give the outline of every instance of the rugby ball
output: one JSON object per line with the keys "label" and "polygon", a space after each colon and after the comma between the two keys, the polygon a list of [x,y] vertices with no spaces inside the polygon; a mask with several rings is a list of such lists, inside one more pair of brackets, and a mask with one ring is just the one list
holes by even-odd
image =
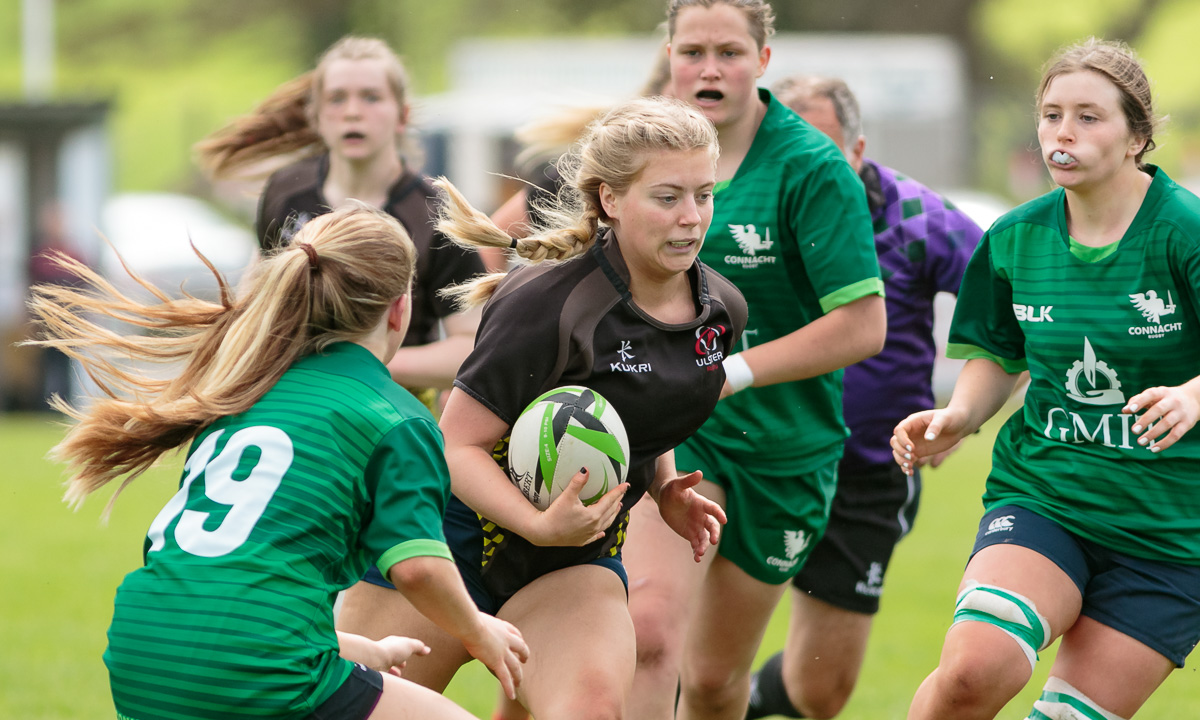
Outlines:
{"label": "rugby ball", "polygon": [[629,459],[629,444],[625,428],[615,410],[601,395],[586,387],[564,386],[549,391],[534,400],[520,415],[512,427],[508,449],[508,472],[511,479],[534,505],[544,511],[583,467],[588,469],[589,479],[579,495],[585,506],[594,502],[626,479]]}

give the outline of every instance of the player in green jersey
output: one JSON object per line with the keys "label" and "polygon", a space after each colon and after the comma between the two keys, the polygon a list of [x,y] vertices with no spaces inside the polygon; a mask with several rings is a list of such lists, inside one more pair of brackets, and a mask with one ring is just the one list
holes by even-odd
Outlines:
{"label": "player in green jersey", "polygon": [[869,212],[860,181],[835,144],[756,85],[769,62],[773,11],[763,0],[673,0],[667,8],[673,95],[699,108],[717,127],[721,149],[713,219],[700,257],[731,280],[746,296],[751,315],[738,353],[726,360],[727,395],[701,430],[675,451],[680,471],[703,470],[702,491],[723,504],[729,518],[715,557],[698,564],[648,508],[635,508],[624,555],[630,571],[630,605],[637,633],[639,664],[635,680],[633,716],[664,719],[674,717],[676,692],[682,668],[679,718],[742,718],[748,702],[751,664],[770,614],[824,531],[836,483],[836,469],[847,433],[841,415],[841,368],[877,353],[884,343],[886,316]]}
{"label": "player in green jersey", "polygon": [[1200,415],[1200,299],[1200,199],[1172,182],[1162,170],[1141,161],[1154,144],[1155,121],[1148,80],[1129,47],[1093,39],[1064,50],[1044,73],[1037,95],[1038,135],[1044,161],[1059,188],[1004,215],[986,234],[965,271],[947,353],[967,360],[947,408],[914,414],[898,425],[891,443],[895,457],[906,471],[973,432],[1006,403],[1019,371],[1028,369],[1031,381],[1021,408],[1009,418],[997,437],[975,548],[966,568],[939,665],[916,692],[908,718],[992,718],[1029,680],[1039,651],[1061,638],[1049,679],[1028,718],[1111,720],[1131,717],[1200,639],[1200,435],[1189,433]]}
{"label": "player in green jersey", "polygon": [[[410,655],[429,651],[420,641],[395,636],[377,641],[334,630],[333,600],[375,565],[422,611],[494,671],[511,697],[529,650],[515,627],[476,610],[452,561],[440,524],[450,490],[440,434],[429,411],[390,379],[385,363],[400,346],[408,325],[416,250],[398,221],[361,203],[352,203],[309,222],[288,245],[256,266],[240,294],[221,283],[221,302],[171,300],[147,284],[160,303],[148,304],[119,294],[104,279],[76,261],[61,260],[87,287],[42,286],[31,306],[48,330],[43,343],[60,347],[81,361],[108,394],[83,409],[57,404],[78,422],[55,450],[73,471],[66,499],[74,503],[122,475],[122,488],[168,451],[190,444],[180,489],[149,526],[142,567],[129,574],[118,588],[106,655],[117,716],[125,720],[213,718],[471,718],[451,701],[396,676]],[[164,381],[112,363],[106,350],[126,360],[180,363],[180,374]],[[102,325],[112,318],[154,331],[123,336]]]}

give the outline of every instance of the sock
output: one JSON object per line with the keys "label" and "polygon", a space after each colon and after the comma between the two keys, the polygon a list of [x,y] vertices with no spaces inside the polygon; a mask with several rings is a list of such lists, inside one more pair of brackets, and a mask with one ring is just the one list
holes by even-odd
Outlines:
{"label": "sock", "polygon": [[803,718],[802,714],[793,707],[787,695],[782,674],[782,653],[777,653],[767,660],[752,678],[750,700],[745,720],[753,720],[771,715],[778,715],[791,718]]}

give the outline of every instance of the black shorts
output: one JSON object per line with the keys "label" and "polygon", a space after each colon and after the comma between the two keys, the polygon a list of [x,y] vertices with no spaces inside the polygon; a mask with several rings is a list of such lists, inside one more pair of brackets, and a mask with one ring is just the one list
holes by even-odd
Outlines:
{"label": "black shorts", "polygon": [[383,678],[379,672],[355,662],[352,672],[338,689],[309,715],[304,720],[366,720],[376,707],[383,690]]}
{"label": "black shorts", "polygon": [[819,600],[849,611],[872,615],[878,612],[886,572],[896,544],[910,530],[918,509],[921,484],[919,471],[909,478],[896,463],[851,473],[841,467],[827,529],[801,570],[793,579],[793,586]]}
{"label": "black shorts", "polygon": [[[443,526],[447,543],[468,593],[480,611],[495,616],[501,608],[523,585],[504,591],[497,591],[485,581],[482,566],[482,555],[488,545],[477,515],[458,499],[452,496],[445,513]],[[618,576],[628,593],[628,577],[619,553],[611,556],[607,555],[580,563],[596,565],[610,570]],[[362,579],[366,582],[394,590],[394,585],[385,578],[376,566],[371,565]],[[541,575],[535,575],[526,579],[526,584]],[[547,572],[557,568],[547,568]]]}
{"label": "black shorts", "polygon": [[1200,641],[1200,567],[1134,557],[1112,550],[1074,534],[1063,526],[1030,510],[1014,505],[997,507],[985,514],[980,523],[972,555],[991,545],[1012,544],[1031,549],[1052,561],[1075,583],[1083,598],[1081,614],[1137,640],[1182,667],[1187,656]]}

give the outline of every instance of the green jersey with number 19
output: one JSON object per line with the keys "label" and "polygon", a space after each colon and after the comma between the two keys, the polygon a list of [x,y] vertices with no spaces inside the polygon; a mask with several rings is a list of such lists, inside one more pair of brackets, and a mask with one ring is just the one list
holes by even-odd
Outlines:
{"label": "green jersey with number 19", "polygon": [[[752,144],[733,178],[715,188],[714,216],[699,257],[734,283],[749,304],[749,319],[739,351],[788,335],[840,306],[871,294],[883,294],[869,211],[862,183],[833,142],[776,100],[766,89],[758,92],[768,107]],[[817,464],[840,456],[847,433],[842,417],[842,370],[804,380],[748,389],[720,401],[712,417],[690,441],[716,445],[734,457],[752,458],[758,467],[794,468],[798,460]]]}
{"label": "green jersey with number 19", "polygon": [[1194,429],[1173,446],[1157,454],[1138,444],[1134,416],[1120,412],[1130,397],[1153,386],[1179,386],[1200,374],[1200,303],[1200,200],[1152,166],[1153,181],[1133,222],[1119,242],[1100,248],[1083,246],[1068,236],[1064,192],[1061,188],[1011,211],[993,225],[972,257],[963,280],[948,346],[949,357],[992,359],[1011,373],[1029,369],[1030,383],[1022,409],[1009,418],[996,440],[984,501],[987,510],[1008,503],[1028,508],[1099,544],[1136,557],[1200,566],[1200,430]]}
{"label": "green jersey with number 19", "polygon": [[118,715],[139,720],[154,718],[305,717],[345,681],[353,665],[339,656],[332,609],[336,593],[357,581],[372,562],[386,575],[391,565],[414,556],[451,557],[442,534],[442,516],[450,491],[440,432],[426,408],[392,381],[385,366],[362,346],[339,342],[322,353],[301,358],[249,411],[217,421],[194,440],[185,465],[180,489],[152,522],[146,539],[145,565],[129,574],[118,589],[106,656]]}

